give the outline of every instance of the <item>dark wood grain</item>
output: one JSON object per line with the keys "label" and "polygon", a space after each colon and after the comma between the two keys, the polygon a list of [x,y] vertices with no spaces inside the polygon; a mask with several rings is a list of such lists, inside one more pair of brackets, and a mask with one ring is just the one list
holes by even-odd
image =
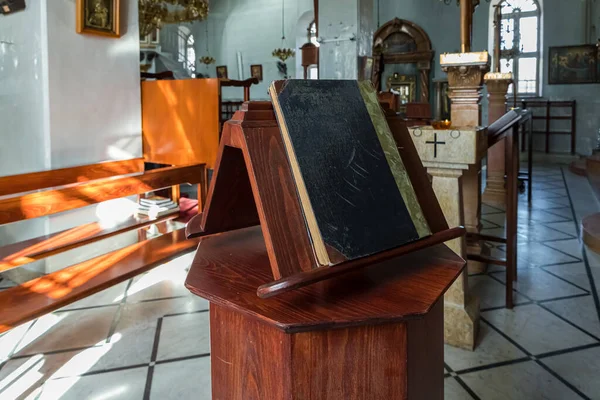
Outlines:
{"label": "dark wood grain", "polygon": [[166,262],[187,251],[193,250],[198,242],[193,240],[186,240],[183,229],[181,229],[152,239],[143,241],[55,272],[17,286],[0,292],[0,333],[33,319],[114,285],[146,271],[162,263]]}
{"label": "dark wood grain", "polygon": [[78,226],[73,228],[0,247],[0,272],[8,270],[54,255],[88,244],[98,241],[129,231],[138,229],[164,221],[177,218],[179,214],[176,213],[155,218],[144,216],[133,216],[113,226],[105,227],[99,222],[95,222]]}
{"label": "dark wood grain", "polygon": [[60,189],[51,190],[0,199],[0,224],[4,224],[49,215],[90,205],[109,200],[143,193],[184,183],[200,183],[204,172],[204,164],[176,167],[153,170],[140,175],[97,180]]}
{"label": "dark wood grain", "polygon": [[439,300],[427,315],[422,319],[414,320],[407,324],[407,334],[408,350],[407,354],[408,392],[408,399],[444,399],[444,368],[440,360],[444,360],[444,313],[443,300]]}
{"label": "dark wood grain", "polygon": [[291,399],[292,374],[288,373],[290,362],[290,344],[286,334],[279,330],[228,308],[213,303],[210,310],[211,352],[211,379],[212,399],[217,400],[254,400],[275,399],[282,400]]}
{"label": "dark wood grain", "polygon": [[335,279],[324,281],[268,299],[259,299],[256,295],[256,288],[272,279],[266,248],[259,227],[252,227],[202,239],[186,281],[186,287],[195,294],[208,299],[213,303],[235,308],[264,321],[271,323],[288,332],[312,330],[318,327],[344,327],[365,322],[378,323],[397,321],[424,315],[462,271],[465,262],[443,244],[378,263]]}
{"label": "dark wood grain", "polygon": [[139,173],[144,171],[144,165],[142,157],[128,160],[112,161],[88,165],[25,174],[0,177],[0,196],[2,196],[67,185],[105,178],[118,175],[125,175],[135,173]]}
{"label": "dark wood grain", "polygon": [[331,278],[338,277],[364,267],[369,266],[375,263],[381,262],[432,246],[440,244],[465,235],[466,230],[462,227],[458,227],[451,229],[439,232],[415,242],[406,245],[381,252],[368,257],[343,262],[331,268],[319,268],[314,270],[297,273],[291,276],[260,286],[257,291],[258,296],[262,298],[268,298],[292,290]]}

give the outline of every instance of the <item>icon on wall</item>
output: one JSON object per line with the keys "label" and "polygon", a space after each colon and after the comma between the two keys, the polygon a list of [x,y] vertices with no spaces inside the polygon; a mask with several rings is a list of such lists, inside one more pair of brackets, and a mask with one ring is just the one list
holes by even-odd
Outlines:
{"label": "icon on wall", "polygon": [[77,33],[90,34],[111,37],[120,37],[120,0],[77,0],[77,11],[76,15],[77,23]]}
{"label": "icon on wall", "polygon": [[251,77],[256,78],[260,81],[264,80],[263,79],[263,74],[262,65],[252,65],[250,66],[251,72]]}
{"label": "icon on wall", "polygon": [[228,75],[227,66],[217,66],[216,69],[217,78],[222,79],[228,79]]}

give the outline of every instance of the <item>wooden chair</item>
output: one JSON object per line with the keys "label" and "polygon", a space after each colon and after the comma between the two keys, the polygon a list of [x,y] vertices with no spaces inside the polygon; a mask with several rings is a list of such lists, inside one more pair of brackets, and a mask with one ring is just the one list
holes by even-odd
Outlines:
{"label": "wooden chair", "polygon": [[432,117],[431,105],[428,103],[407,103],[406,106],[406,115],[405,120],[408,126],[422,126],[431,125]]}
{"label": "wooden chair", "polygon": [[509,112],[488,127],[488,148],[505,139],[506,183],[506,237],[502,238],[493,236],[473,233],[467,233],[467,237],[474,240],[481,240],[506,244],[506,259],[499,259],[478,254],[468,254],[467,259],[506,267],[506,307],[512,309],[514,304],[513,299],[513,282],[517,280],[517,239],[518,205],[519,156],[519,139],[520,127],[531,120],[532,115],[530,111],[516,109]]}
{"label": "wooden chair", "polygon": [[397,112],[398,106],[398,95],[395,94],[391,92],[378,92],[378,97],[380,104],[386,104],[389,109],[395,112]]}
{"label": "wooden chair", "polygon": [[[153,218],[148,216],[132,216],[123,221],[106,226],[100,221],[89,223],[73,228],[0,247],[0,273],[58,254],[126,232],[137,231],[138,242],[122,248],[113,248],[108,253],[45,275],[0,292],[0,333],[135,276],[195,248],[198,242],[186,240],[183,228],[177,229],[167,221],[179,219],[180,215],[176,213]],[[143,159],[134,159],[4,177],[0,178],[0,225],[53,215],[114,199],[141,194],[186,183],[204,185],[205,165],[201,164],[165,168],[144,172]],[[145,231],[151,225],[156,225],[163,234],[157,237],[146,239]]]}

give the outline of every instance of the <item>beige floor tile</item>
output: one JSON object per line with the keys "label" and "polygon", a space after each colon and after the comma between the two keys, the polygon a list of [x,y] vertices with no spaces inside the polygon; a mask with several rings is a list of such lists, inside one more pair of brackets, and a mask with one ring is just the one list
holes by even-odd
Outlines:
{"label": "beige floor tile", "polygon": [[[194,400],[211,400],[211,392],[210,358],[206,357],[193,359],[163,364],[157,364],[154,371],[150,396],[150,400],[178,400],[188,398],[192,392]],[[173,382],[179,382],[176,386]]]}
{"label": "beige floor tile", "polygon": [[600,370],[600,348],[594,348],[565,354],[543,359],[542,363],[546,365],[583,393],[593,400],[600,400],[600,379],[598,379],[598,373]]}

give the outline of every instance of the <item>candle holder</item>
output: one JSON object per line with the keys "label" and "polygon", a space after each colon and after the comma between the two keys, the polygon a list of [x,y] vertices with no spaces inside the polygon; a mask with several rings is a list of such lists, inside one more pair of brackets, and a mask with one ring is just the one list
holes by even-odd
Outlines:
{"label": "candle holder", "polygon": [[437,121],[432,121],[432,125],[434,129],[442,130],[446,130],[450,129],[452,124],[451,121],[446,119],[447,120]]}

